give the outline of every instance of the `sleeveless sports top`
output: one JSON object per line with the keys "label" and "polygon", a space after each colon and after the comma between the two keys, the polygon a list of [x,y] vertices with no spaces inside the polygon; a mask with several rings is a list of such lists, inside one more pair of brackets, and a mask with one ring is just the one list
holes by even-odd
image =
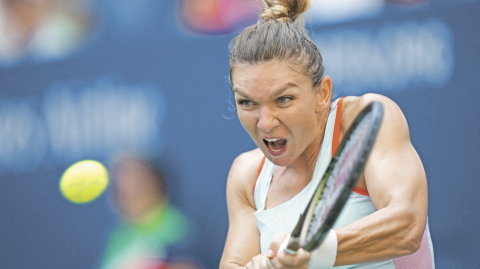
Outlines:
{"label": "sleeveless sports top", "polygon": [[[339,143],[340,125],[343,99],[339,99],[333,103],[327,120],[323,142],[316,163],[312,181],[299,193],[288,201],[270,209],[265,210],[266,200],[275,165],[264,157],[260,165],[257,181],[255,185],[254,196],[255,203],[257,210],[254,214],[256,218],[260,234],[260,238],[261,252],[263,253],[267,251],[271,242],[283,232],[291,232],[301,214],[307,206],[309,199],[313,194],[322,174],[325,172],[332,157]],[[333,267],[342,269],[353,268],[396,269],[434,269],[433,249],[427,222],[427,224],[419,250],[413,254],[385,261]],[[342,211],[334,224],[333,229],[343,227],[357,220],[374,213],[376,210],[369,196],[368,191],[358,187],[355,187]]]}

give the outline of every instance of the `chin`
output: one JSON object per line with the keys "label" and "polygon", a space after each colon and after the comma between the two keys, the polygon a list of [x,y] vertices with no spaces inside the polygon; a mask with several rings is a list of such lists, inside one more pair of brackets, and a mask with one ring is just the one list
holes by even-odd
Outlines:
{"label": "chin", "polygon": [[271,162],[273,163],[277,166],[285,167],[291,164],[290,160],[280,159],[282,160],[275,160]]}
{"label": "chin", "polygon": [[273,156],[267,152],[264,152],[265,156],[274,164],[277,166],[287,166],[291,164],[293,160],[288,156]]}

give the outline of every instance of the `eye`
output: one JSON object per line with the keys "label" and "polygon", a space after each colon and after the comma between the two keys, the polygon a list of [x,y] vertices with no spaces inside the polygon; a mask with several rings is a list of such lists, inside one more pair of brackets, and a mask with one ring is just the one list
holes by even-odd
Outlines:
{"label": "eye", "polygon": [[240,100],[239,99],[238,104],[243,107],[248,107],[252,105],[253,103],[252,101],[248,100],[243,99],[245,100]]}
{"label": "eye", "polygon": [[277,99],[278,103],[283,104],[285,104],[290,101],[294,99],[293,98],[284,96],[280,97]]}

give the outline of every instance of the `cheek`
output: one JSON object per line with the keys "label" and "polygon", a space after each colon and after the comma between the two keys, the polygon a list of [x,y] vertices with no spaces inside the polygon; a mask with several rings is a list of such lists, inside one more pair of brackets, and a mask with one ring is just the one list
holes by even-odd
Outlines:
{"label": "cheek", "polygon": [[[314,108],[308,105],[304,105],[302,106],[298,106],[295,112],[290,113],[286,114],[286,119],[290,124],[293,130],[291,131],[297,133],[297,135],[303,135],[301,136],[308,135],[313,133],[317,126],[317,119]],[[307,137],[302,137],[305,138]]]}
{"label": "cheek", "polygon": [[242,111],[237,109],[237,115],[240,121],[240,122],[246,131],[251,135],[254,130],[256,126],[257,122],[255,115],[253,113],[246,111]]}

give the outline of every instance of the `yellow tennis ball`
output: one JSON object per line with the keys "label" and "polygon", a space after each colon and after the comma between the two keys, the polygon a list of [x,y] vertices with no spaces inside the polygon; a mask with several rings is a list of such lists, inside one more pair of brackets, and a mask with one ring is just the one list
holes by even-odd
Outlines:
{"label": "yellow tennis ball", "polygon": [[63,174],[60,180],[59,187],[65,198],[74,203],[80,204],[90,202],[95,199],[103,193],[108,185],[108,173],[106,168],[99,162],[91,160],[83,160],[85,161],[80,161],[70,166]]}

